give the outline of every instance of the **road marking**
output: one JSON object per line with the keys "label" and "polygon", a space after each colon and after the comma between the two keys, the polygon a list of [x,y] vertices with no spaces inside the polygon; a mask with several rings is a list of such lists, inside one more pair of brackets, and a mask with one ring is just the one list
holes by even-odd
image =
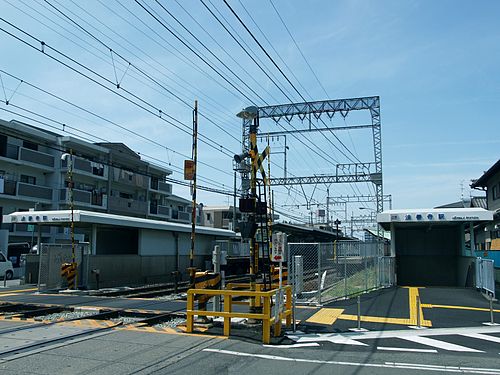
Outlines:
{"label": "road marking", "polygon": [[402,339],[409,341],[434,347],[445,350],[452,351],[466,352],[477,353],[482,353],[483,351],[478,350],[463,346],[442,341],[426,337],[420,336],[416,336],[412,337],[402,337]]}
{"label": "road marking", "polygon": [[[489,312],[490,310],[489,308],[485,308],[473,307],[465,306],[447,305],[443,305],[425,304],[420,305],[424,308],[433,308],[454,309],[466,310],[477,311],[482,311]],[[500,313],[500,309],[493,309],[493,313],[494,312]]]}
{"label": "road marking", "polygon": [[422,304],[420,304],[420,308],[417,310],[417,299],[419,299],[419,287],[408,287],[409,295],[409,305],[410,325],[415,326],[417,325],[417,315],[420,314],[420,322],[421,326],[432,327],[432,322],[424,319]]}
{"label": "road marking", "polygon": [[309,323],[314,323],[331,325],[337,320],[344,310],[345,309],[323,308],[317,312],[305,321]]}
{"label": "road marking", "polygon": [[422,349],[408,348],[388,347],[377,347],[377,350],[395,351],[412,352],[432,353],[438,353],[438,351],[434,349]]}
{"label": "road marking", "polygon": [[302,344],[282,345],[263,345],[263,347],[273,348],[282,349],[288,349],[304,347],[314,347],[321,346],[317,343],[302,343]]}
{"label": "road marking", "polygon": [[[360,320],[364,322],[379,323],[383,323],[403,325],[410,325],[411,323],[410,319],[400,318],[381,317],[373,316],[360,316]],[[346,320],[357,321],[358,317],[355,315],[342,314],[339,318],[339,319]]]}
{"label": "road marking", "polygon": [[325,341],[337,344],[349,345],[364,346],[368,346],[367,344],[357,341],[349,337],[349,334],[343,335],[344,334],[328,333],[326,334],[316,334],[306,335],[308,334],[303,335],[299,334],[291,335],[287,335],[287,337],[294,341],[302,343],[307,342],[312,342]]}
{"label": "road marking", "polygon": [[349,366],[360,367],[410,369],[425,371],[433,371],[461,373],[475,373],[495,375],[500,375],[500,369],[469,368],[450,366],[429,365],[405,363],[390,363],[392,362],[378,363],[348,362],[344,361],[333,361],[286,357],[273,355],[249,353],[217,349],[206,348],[202,350],[208,352],[243,357],[248,357],[257,358],[275,361],[280,361],[306,363],[319,364],[325,364]]}
{"label": "road marking", "polygon": [[0,296],[6,296],[11,294],[12,293],[16,293],[29,292],[39,290],[36,288],[28,288],[28,289],[10,290],[2,292],[0,292]]}
{"label": "road marking", "polygon": [[476,333],[470,333],[468,334],[461,334],[461,336],[462,336],[479,339],[482,340],[489,341],[497,343],[500,343],[500,337],[497,337],[484,334]]}

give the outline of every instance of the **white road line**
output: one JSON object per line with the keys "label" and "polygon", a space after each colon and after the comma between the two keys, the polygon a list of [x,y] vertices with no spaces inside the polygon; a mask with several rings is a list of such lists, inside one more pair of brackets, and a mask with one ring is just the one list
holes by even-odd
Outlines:
{"label": "white road line", "polygon": [[412,352],[432,353],[438,353],[438,351],[434,349],[420,349],[410,348],[390,347],[377,347],[377,350],[395,351]]}
{"label": "white road line", "polygon": [[275,361],[280,361],[304,363],[325,364],[359,367],[385,368],[406,369],[413,369],[423,371],[447,372],[460,373],[470,373],[496,375],[500,375],[500,369],[469,368],[450,366],[445,366],[404,363],[393,363],[389,362],[383,363],[362,363],[338,361],[332,361],[296,358],[276,356],[274,355],[259,354],[240,352],[218,349],[213,349],[207,348],[202,351],[242,357],[250,357]]}
{"label": "white road line", "polygon": [[304,342],[337,341],[340,337],[348,339],[362,340],[369,339],[398,338],[426,336],[454,335],[473,334],[479,334],[500,333],[500,327],[484,327],[443,328],[435,328],[424,330],[408,330],[371,331],[362,333],[358,332],[353,332],[338,334],[333,333],[317,334],[305,334],[297,332],[286,336],[297,342]]}
{"label": "white road line", "polygon": [[294,348],[307,347],[315,347],[320,346],[320,344],[313,342],[309,343],[304,343],[288,345],[265,345],[264,343],[263,347],[273,348],[282,349]]}
{"label": "white road line", "polygon": [[478,350],[471,348],[463,346],[442,341],[421,336],[416,336],[412,337],[401,337],[402,339],[413,342],[426,345],[445,350],[452,351],[467,352],[478,353],[482,353],[483,351]]}
{"label": "white road line", "polygon": [[500,343],[500,337],[497,337],[483,334],[477,333],[470,333],[468,334],[461,334],[461,336],[462,336],[479,339],[482,340],[489,341],[497,343]]}

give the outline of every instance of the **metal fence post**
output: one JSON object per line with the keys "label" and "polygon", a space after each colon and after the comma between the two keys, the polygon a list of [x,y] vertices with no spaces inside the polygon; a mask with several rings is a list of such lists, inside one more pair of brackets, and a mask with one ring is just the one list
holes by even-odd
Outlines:
{"label": "metal fence post", "polygon": [[321,247],[319,243],[316,244],[317,248],[318,266],[318,294],[317,298],[318,302],[318,305],[321,305],[321,292],[322,294],[321,287],[321,277],[322,279],[321,270]]}
{"label": "metal fence post", "polygon": [[38,243],[37,247],[38,251],[39,266],[38,273],[38,291],[40,294],[41,290],[41,281],[42,263],[42,258],[43,248],[43,244]]}
{"label": "metal fence post", "polygon": [[367,253],[365,250],[364,259],[364,264],[365,282],[365,292],[368,291],[368,275],[367,258]]}
{"label": "metal fence post", "polygon": [[493,295],[490,294],[489,305],[490,303],[490,324],[492,325],[496,324],[494,322],[493,303]]}
{"label": "metal fence post", "polygon": [[347,297],[347,267],[346,254],[344,254],[344,297]]}

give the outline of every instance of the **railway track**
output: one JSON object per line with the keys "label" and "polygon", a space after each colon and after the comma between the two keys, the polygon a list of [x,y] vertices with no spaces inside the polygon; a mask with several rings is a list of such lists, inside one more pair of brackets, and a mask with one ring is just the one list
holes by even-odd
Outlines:
{"label": "railway track", "polygon": [[132,313],[126,310],[97,311],[66,309],[62,307],[52,307],[42,308],[38,306],[22,305],[0,305],[0,316],[4,322],[9,319],[15,326],[0,329],[0,362],[17,358],[57,347],[111,333],[117,327],[135,326],[140,327],[150,327],[167,322],[179,316],[181,309],[164,313]]}

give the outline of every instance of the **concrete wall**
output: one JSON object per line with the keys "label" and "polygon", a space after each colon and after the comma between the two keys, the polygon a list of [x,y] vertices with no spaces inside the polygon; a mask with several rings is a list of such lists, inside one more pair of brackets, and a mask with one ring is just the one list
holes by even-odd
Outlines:
{"label": "concrete wall", "polygon": [[[88,263],[89,267],[88,270],[96,269],[100,269],[100,287],[130,286],[173,281],[172,273],[175,269],[175,256],[167,256],[111,255],[91,255]],[[38,255],[26,255],[25,278],[23,282],[36,284],[38,280]],[[179,269],[181,280],[188,280],[189,276],[186,271],[189,261],[185,256],[181,260]],[[205,264],[207,258],[202,256],[195,256],[195,266],[200,267]],[[96,287],[96,280],[95,275],[89,274],[88,277],[89,283],[88,287],[92,289]],[[53,277],[59,277],[59,269],[55,269],[56,275]],[[81,280],[86,280],[87,275],[81,275]],[[86,260],[82,261],[86,264]]]}
{"label": "concrete wall", "polygon": [[138,254],[138,230],[134,228],[99,227],[97,230],[96,254],[100,255],[117,254],[115,255],[128,254]]}
{"label": "concrete wall", "polygon": [[457,286],[462,287],[474,287],[475,285],[474,281],[475,275],[475,257],[459,257],[457,261]]}

